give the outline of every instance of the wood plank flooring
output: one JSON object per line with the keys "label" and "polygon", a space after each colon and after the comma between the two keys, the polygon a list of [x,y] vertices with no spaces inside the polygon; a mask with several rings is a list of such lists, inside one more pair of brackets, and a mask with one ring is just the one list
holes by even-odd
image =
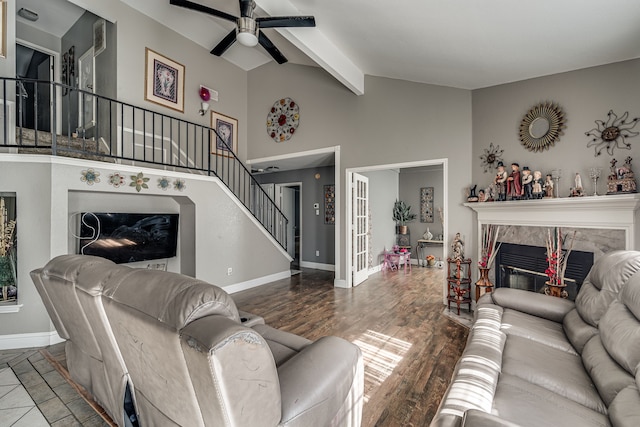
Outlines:
{"label": "wood plank flooring", "polygon": [[239,309],[262,316],[268,325],[315,340],[325,335],[336,335],[355,343],[362,349],[365,362],[365,397],[362,426],[428,426],[449,383],[454,367],[462,352],[468,335],[466,328],[442,315],[443,309],[442,296],[443,270],[414,267],[412,273],[395,272],[377,273],[356,288],[342,289],[333,287],[333,273],[316,270],[304,270],[300,275],[232,295]]}

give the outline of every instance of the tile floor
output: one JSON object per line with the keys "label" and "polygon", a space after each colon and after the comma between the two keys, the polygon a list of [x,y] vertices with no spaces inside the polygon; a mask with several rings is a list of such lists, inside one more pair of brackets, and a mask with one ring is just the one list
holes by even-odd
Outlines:
{"label": "tile floor", "polygon": [[109,426],[67,381],[54,368],[44,357],[38,349],[19,349],[15,350],[0,350],[0,426],[27,427],[53,426],[57,427],[76,426]]}

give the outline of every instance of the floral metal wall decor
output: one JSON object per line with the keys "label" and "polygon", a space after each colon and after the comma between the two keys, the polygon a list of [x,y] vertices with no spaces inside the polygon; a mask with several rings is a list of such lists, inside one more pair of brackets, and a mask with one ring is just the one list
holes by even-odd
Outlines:
{"label": "floral metal wall decor", "polygon": [[82,170],[80,181],[85,182],[89,185],[93,185],[95,183],[99,183],[100,181],[100,172],[94,170],[94,169],[90,168],[86,170]]}
{"label": "floral metal wall decor", "polygon": [[108,183],[114,187],[117,188],[124,185],[125,183],[125,178],[121,173],[117,172],[116,172],[109,175]]}
{"label": "floral metal wall decor", "polygon": [[325,218],[324,223],[328,225],[335,225],[335,185],[324,185],[324,204]]}
{"label": "floral metal wall decor", "polygon": [[144,188],[144,189],[148,189],[149,188],[147,182],[151,179],[147,177],[144,177],[143,172],[141,172],[136,175],[131,175],[130,177],[132,181],[129,185],[132,187],[135,187],[136,191],[139,192]]}
{"label": "floral metal wall decor", "polygon": [[625,149],[631,150],[631,145],[624,139],[630,137],[637,136],[640,132],[633,132],[631,131],[637,124],[640,118],[635,118],[628,121],[629,112],[625,112],[620,118],[611,110],[607,114],[607,121],[595,120],[596,127],[584,133],[592,138],[586,147],[594,147],[596,157],[600,155],[602,150],[606,149],[609,155],[613,155],[614,148]]}
{"label": "floral metal wall decor", "polygon": [[426,223],[430,223],[434,222],[434,210],[433,206],[434,196],[434,187],[424,187],[420,189],[420,222]]}
{"label": "floral metal wall decor", "polygon": [[488,149],[484,149],[484,153],[480,157],[481,161],[481,167],[483,167],[485,173],[489,171],[493,171],[498,163],[499,162],[503,161],[502,156],[504,150],[498,145],[494,146],[491,142]]}
{"label": "floral metal wall decor", "polygon": [[163,177],[158,179],[158,185],[157,183],[158,188],[159,188],[165,191],[171,186],[169,179],[165,177]]}
{"label": "floral metal wall decor", "polygon": [[174,189],[179,191],[181,192],[185,190],[186,188],[186,184],[184,179],[180,179],[178,178],[174,181],[173,186],[174,184]]}
{"label": "floral metal wall decor", "polygon": [[522,120],[519,129],[519,137],[522,145],[530,151],[536,152],[545,150],[553,146],[562,134],[565,127],[565,117],[561,107],[554,103],[545,102],[537,105],[529,110]]}

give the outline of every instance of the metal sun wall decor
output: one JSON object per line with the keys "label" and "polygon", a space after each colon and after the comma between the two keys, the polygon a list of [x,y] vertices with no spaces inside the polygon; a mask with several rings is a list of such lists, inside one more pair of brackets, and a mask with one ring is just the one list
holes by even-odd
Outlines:
{"label": "metal sun wall decor", "polygon": [[549,102],[545,102],[537,105],[529,110],[522,120],[519,129],[519,137],[522,145],[530,151],[536,152],[545,150],[553,146],[562,134],[565,127],[565,118],[564,113],[559,105]]}
{"label": "metal sun wall decor", "polygon": [[433,206],[434,196],[434,187],[424,187],[420,189],[420,222],[427,223],[434,223],[434,210]]}
{"label": "metal sun wall decor", "polygon": [[630,113],[626,112],[619,118],[611,109],[607,115],[607,121],[595,120],[597,127],[585,132],[585,135],[592,137],[591,141],[587,144],[587,147],[594,147],[596,157],[600,155],[602,150],[606,149],[609,155],[613,155],[614,148],[625,149],[631,150],[631,145],[624,139],[639,135],[640,133],[631,131],[637,124],[640,118],[635,118],[629,121],[627,120]]}
{"label": "metal sun wall decor", "polygon": [[484,153],[480,157],[481,161],[481,167],[483,167],[485,173],[489,171],[495,170],[496,166],[499,162],[503,161],[502,156],[504,150],[498,145],[494,146],[491,142],[488,149],[484,149]]}

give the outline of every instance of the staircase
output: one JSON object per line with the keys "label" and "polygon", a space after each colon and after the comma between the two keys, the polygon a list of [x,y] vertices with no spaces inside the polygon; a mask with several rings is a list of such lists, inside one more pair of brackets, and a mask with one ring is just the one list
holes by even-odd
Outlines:
{"label": "staircase", "polygon": [[[18,153],[61,155],[78,158],[108,162],[144,164],[149,167],[171,168],[180,171],[216,176],[252,214],[271,236],[286,250],[286,228],[288,220],[242,162],[214,129],[108,98],[55,82],[38,80],[0,77],[0,148],[16,149]],[[71,103],[91,103],[96,114],[87,127],[80,118],[72,116],[68,107],[62,111],[56,110],[57,100],[68,96],[67,106]],[[53,110],[38,104],[39,95],[47,91]],[[37,130],[44,115],[48,116],[47,131]],[[63,122],[63,131],[57,130],[57,122]]]}

